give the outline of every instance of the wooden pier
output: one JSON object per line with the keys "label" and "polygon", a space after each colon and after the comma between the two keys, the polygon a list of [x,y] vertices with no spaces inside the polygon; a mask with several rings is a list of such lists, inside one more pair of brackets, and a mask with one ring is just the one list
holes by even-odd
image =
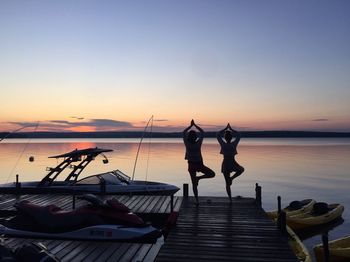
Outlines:
{"label": "wooden pier", "polygon": [[279,262],[295,262],[299,261],[292,252],[287,242],[287,238],[281,235],[276,226],[266,215],[265,211],[256,203],[256,199],[250,198],[234,198],[231,205],[227,198],[211,197],[201,197],[199,207],[195,206],[193,198],[185,198],[182,204],[176,226],[170,233],[164,244],[156,257],[156,261],[234,261]]}
{"label": "wooden pier", "polygon": [[[193,197],[174,197],[173,210],[179,212],[177,224],[167,237],[165,243],[161,240],[154,244],[106,242],[96,241],[80,241],[45,239],[30,239],[5,237],[4,242],[12,249],[29,242],[40,242],[47,246],[50,251],[63,261],[193,261],[271,261],[290,262],[298,261],[288,245],[287,240],[277,229],[275,224],[268,218],[259,203],[260,199],[246,198],[235,198],[230,206],[227,198],[217,197],[201,197],[199,207],[195,207]],[[164,196],[113,196],[130,208],[133,212],[144,215],[151,214],[167,216],[171,211],[171,198]],[[60,195],[0,195],[0,212],[13,212],[13,204],[20,200],[26,199],[38,204],[55,204],[65,209],[72,209],[72,196]],[[75,207],[82,205],[84,201],[76,199]]]}

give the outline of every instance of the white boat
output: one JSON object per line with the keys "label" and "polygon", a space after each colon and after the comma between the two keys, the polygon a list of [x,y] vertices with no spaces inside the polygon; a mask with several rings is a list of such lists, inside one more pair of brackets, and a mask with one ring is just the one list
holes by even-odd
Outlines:
{"label": "white boat", "polygon": [[[18,192],[25,193],[95,193],[113,194],[120,195],[128,194],[151,195],[172,195],[180,189],[176,186],[164,183],[156,182],[133,180],[128,176],[119,170],[114,170],[107,172],[86,177],[78,180],[78,177],[88,164],[101,154],[104,156],[104,163],[108,163],[108,159],[103,154],[114,150],[106,149],[97,148],[91,148],[79,150],[74,150],[64,154],[48,157],[64,160],[54,168],[48,168],[49,173],[40,181],[22,182],[7,183],[0,185],[0,193],[14,193]],[[57,177],[68,167],[73,169],[63,181],[56,181]]]}

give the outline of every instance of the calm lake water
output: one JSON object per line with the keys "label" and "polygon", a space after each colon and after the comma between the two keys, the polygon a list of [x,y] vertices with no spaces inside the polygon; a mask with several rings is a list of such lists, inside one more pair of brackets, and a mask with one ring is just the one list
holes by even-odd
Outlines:
{"label": "calm lake water", "polygon": [[[250,138],[241,140],[238,151],[237,160],[246,169],[245,173],[235,180],[232,187],[232,194],[250,197],[255,197],[254,184],[258,183],[262,186],[263,196],[263,205],[266,210],[275,209],[277,205],[277,195],[281,195],[283,206],[288,205],[291,201],[309,198],[328,203],[342,203],[345,207],[344,222],[329,232],[330,240],[350,234],[350,139],[338,138],[321,138],[274,139]],[[115,169],[119,169],[131,176],[139,140],[137,139],[45,139],[25,140],[8,139],[0,143],[0,183],[15,181],[15,175],[19,173],[20,181],[39,180],[47,173],[45,169],[56,165],[58,161],[47,157],[63,153],[78,148],[97,147],[113,149],[113,152],[107,154],[110,163],[105,166],[102,162],[103,158],[99,157],[83,171],[82,177]],[[153,139],[150,144],[146,139],[142,145],[134,179],[165,182],[176,185],[182,188],[182,183],[191,183],[187,170],[187,164],[184,158],[184,147],[181,139]],[[205,139],[202,149],[205,164],[216,172],[215,178],[201,181],[199,185],[199,195],[226,196],[224,179],[220,171],[222,157],[219,153],[219,146],[215,139]],[[305,245],[310,248],[321,241],[319,234],[304,240]],[[34,162],[27,161],[30,156],[36,157]],[[63,173],[61,179],[65,178]]]}

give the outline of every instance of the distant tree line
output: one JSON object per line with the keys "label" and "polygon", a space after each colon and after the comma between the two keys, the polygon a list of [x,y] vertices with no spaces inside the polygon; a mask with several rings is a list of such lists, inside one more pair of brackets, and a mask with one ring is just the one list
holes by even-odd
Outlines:
{"label": "distant tree line", "polygon": [[[145,133],[137,131],[110,131],[108,132],[21,132],[10,134],[6,132],[0,132],[0,139],[8,135],[7,139],[16,138],[139,138],[143,135],[147,138],[151,137],[158,138],[182,138],[182,132],[161,132]],[[307,138],[336,137],[350,137],[350,132],[325,132],[303,131],[243,131],[241,133],[242,137],[257,138]],[[205,135],[207,137],[216,137],[216,132],[206,132]]]}

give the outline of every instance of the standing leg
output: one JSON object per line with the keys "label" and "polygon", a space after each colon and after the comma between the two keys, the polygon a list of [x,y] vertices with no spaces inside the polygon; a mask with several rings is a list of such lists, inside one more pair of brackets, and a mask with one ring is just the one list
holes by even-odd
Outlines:
{"label": "standing leg", "polygon": [[223,173],[224,175],[226,187],[226,191],[229,198],[230,202],[232,202],[231,189],[231,187],[232,181],[230,177],[230,173],[228,171],[227,173]]}
{"label": "standing leg", "polygon": [[196,200],[196,205],[199,205],[198,194],[198,180],[199,180],[196,176],[196,172],[190,172],[191,179],[192,183],[193,192]]}

